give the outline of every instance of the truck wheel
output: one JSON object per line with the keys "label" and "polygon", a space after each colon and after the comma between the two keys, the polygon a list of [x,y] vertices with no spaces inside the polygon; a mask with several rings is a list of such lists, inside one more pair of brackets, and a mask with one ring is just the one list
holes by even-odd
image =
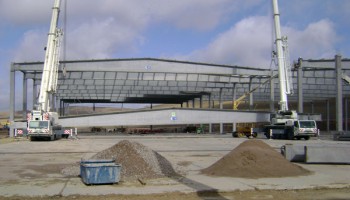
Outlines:
{"label": "truck wheel", "polygon": [[294,133],[293,132],[289,132],[288,135],[287,139],[290,140],[294,140]]}
{"label": "truck wheel", "polygon": [[237,132],[236,131],[232,133],[232,137],[233,137],[237,138],[238,136]]}

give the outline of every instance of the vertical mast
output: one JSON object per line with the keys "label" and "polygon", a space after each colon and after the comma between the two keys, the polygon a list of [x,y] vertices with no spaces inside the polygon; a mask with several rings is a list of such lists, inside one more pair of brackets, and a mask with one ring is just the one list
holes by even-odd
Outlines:
{"label": "vertical mast", "polygon": [[287,81],[286,77],[287,77],[286,73],[285,59],[283,49],[283,44],[280,27],[280,22],[278,6],[277,0],[272,0],[274,16],[275,33],[276,39],[275,41],[276,45],[278,62],[278,66],[280,91],[280,110],[283,111],[287,111],[288,109],[287,94]]}
{"label": "vertical mast", "polygon": [[58,55],[59,37],[62,31],[57,28],[59,14],[60,0],[55,0],[53,9],[52,16],[49,33],[48,34],[48,39],[45,56],[44,66],[41,83],[40,93],[38,102],[39,104],[39,109],[43,111],[49,111],[49,93],[54,93],[56,86],[53,84],[57,84],[57,81]]}

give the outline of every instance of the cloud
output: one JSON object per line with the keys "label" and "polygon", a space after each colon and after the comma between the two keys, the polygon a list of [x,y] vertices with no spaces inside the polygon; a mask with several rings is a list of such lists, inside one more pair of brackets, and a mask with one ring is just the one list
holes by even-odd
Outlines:
{"label": "cloud", "polygon": [[[75,0],[73,1],[67,1],[67,10],[65,10],[65,1],[61,1],[61,7],[60,24],[66,23],[67,30],[64,30],[67,41],[66,54],[68,59],[103,58],[114,57],[120,53],[126,54],[138,51],[143,44],[144,38],[143,34],[154,25],[167,24],[172,27],[183,29],[199,31],[211,31],[222,23],[227,22],[230,13],[235,12],[240,12],[241,7],[246,7],[256,6],[262,0],[251,0],[240,2],[233,2],[229,0],[214,1],[210,0],[182,0],[174,1],[152,0],[147,1],[141,0],[123,1],[125,0],[99,0],[98,2],[90,0]],[[41,58],[40,55],[44,53],[35,49],[39,46],[42,49],[47,38],[41,30],[48,30],[53,1],[41,0],[37,0],[34,5],[32,1],[26,0],[19,0],[20,3],[8,0],[0,0],[0,15],[11,22],[18,25],[22,24],[32,28],[23,35],[21,43],[17,51],[16,58],[22,60],[27,59],[31,60]],[[67,17],[65,22],[64,20],[65,12]]]}
{"label": "cloud", "polygon": [[80,25],[71,31],[67,33],[67,59],[74,59],[109,58],[115,53],[122,52],[133,51],[135,45],[132,43],[142,42],[142,37],[130,27],[124,27],[120,25],[118,21],[113,18],[109,18],[102,21],[93,20]]}
{"label": "cloud", "polygon": [[52,4],[53,6],[53,1],[43,0],[35,0],[35,4],[32,0],[18,0],[14,1],[10,0],[0,0],[0,18],[2,18],[2,21],[8,21],[13,24],[22,25],[26,26],[35,24],[40,23],[44,23],[50,19]]}
{"label": "cloud", "polygon": [[[255,67],[264,68],[269,68],[271,61],[271,53],[274,48],[274,42],[272,36],[272,21],[270,17],[255,16],[241,20],[227,31],[219,35],[209,44],[205,48],[194,51],[187,55],[177,55],[176,57],[181,59],[194,60],[213,63],[217,63]],[[291,59],[296,59],[300,56],[306,58],[325,58],[333,57],[335,52],[334,48],[337,41],[337,35],[334,29],[333,23],[330,20],[324,19],[317,22],[311,23],[303,30],[298,30],[291,27],[282,27],[282,34],[288,36],[289,40],[288,42],[291,55]]]}
{"label": "cloud", "polygon": [[336,34],[333,22],[327,19],[323,19],[321,20],[310,24],[303,30],[297,30],[289,27],[285,27],[284,29],[289,38],[289,42],[290,50],[292,53],[292,57],[296,58],[296,57],[300,56],[304,58],[311,58],[315,59],[322,58],[333,58],[336,52],[335,47],[339,37]]}
{"label": "cloud", "polygon": [[206,48],[192,52],[188,57],[188,59],[193,59],[207,62],[237,65],[261,67],[266,68],[270,65],[271,45],[272,41],[270,19],[266,17],[258,16],[254,16],[241,20],[227,31],[217,36]]}
{"label": "cloud", "polygon": [[46,45],[47,37],[47,33],[44,32],[46,31],[40,30],[32,30],[25,32],[23,36],[19,46],[17,47],[17,51],[15,51],[14,61],[16,62],[31,61],[41,61],[45,58],[45,53],[44,49]]}

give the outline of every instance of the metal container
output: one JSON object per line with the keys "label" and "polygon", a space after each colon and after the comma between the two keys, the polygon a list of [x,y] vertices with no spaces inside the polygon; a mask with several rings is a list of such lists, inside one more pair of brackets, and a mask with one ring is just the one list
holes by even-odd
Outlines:
{"label": "metal container", "polygon": [[115,164],[113,160],[85,160],[87,161],[82,161],[80,165],[80,175],[82,179],[83,182],[88,185],[97,184],[111,184],[118,183],[120,178],[120,175],[121,165],[117,164]]}

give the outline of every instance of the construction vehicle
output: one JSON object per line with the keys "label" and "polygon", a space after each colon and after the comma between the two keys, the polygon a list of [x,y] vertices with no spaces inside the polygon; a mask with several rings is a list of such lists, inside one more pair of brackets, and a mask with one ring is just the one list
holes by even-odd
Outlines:
{"label": "construction vehicle", "polygon": [[257,132],[254,131],[257,130],[253,128],[255,128],[255,125],[252,123],[241,123],[237,125],[236,131],[232,132],[232,137],[249,137],[247,138],[254,137],[254,138],[258,136]]}
{"label": "construction vehicle", "polygon": [[60,43],[60,39],[63,33],[61,29],[57,28],[59,14],[60,8],[60,0],[55,0],[53,10],[48,39],[45,56],[44,66],[42,76],[40,91],[37,108],[36,110],[32,110],[31,112],[27,114],[27,125],[28,135],[31,141],[40,138],[46,138],[52,140],[58,138],[61,127],[58,122],[58,113],[50,111],[49,101],[50,95],[56,93],[58,75],[59,57]]}
{"label": "construction vehicle", "polygon": [[288,110],[287,94],[291,94],[292,90],[292,78],[290,73],[291,71],[291,66],[289,62],[289,55],[288,48],[287,37],[282,37],[280,27],[279,13],[277,0],[272,0],[274,16],[275,33],[276,54],[278,61],[278,69],[280,92],[280,103],[279,101],[280,109],[276,113],[272,113],[270,117],[270,124],[263,127],[264,134],[267,138],[282,139],[292,139],[296,138],[298,139],[303,138],[307,140],[312,136],[317,136],[318,132],[317,126],[315,120],[299,120],[297,112],[292,110]]}

